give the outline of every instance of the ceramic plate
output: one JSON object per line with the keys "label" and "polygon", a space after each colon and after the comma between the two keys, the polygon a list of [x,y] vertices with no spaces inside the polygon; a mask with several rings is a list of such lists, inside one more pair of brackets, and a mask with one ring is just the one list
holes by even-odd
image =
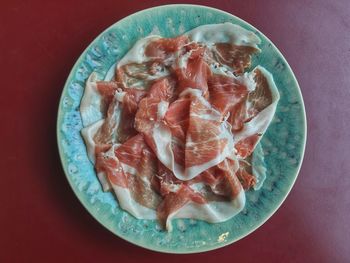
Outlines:
{"label": "ceramic plate", "polygon": [[[125,18],[108,28],[93,41],[78,59],[70,74],[63,90],[58,112],[57,129],[58,146],[63,167],[68,180],[77,197],[94,218],[116,235],[134,244],[153,250],[172,253],[190,253],[207,251],[227,245],[244,237],[259,227],[274,213],[284,200],[295,182],[303,157],[306,135],[306,120],[302,96],[293,72],[282,55],[270,40],[255,28],[242,20],[228,13],[208,7],[191,5],[170,5],[148,9],[134,14]],[[263,156],[256,165],[266,169],[266,179],[261,189],[257,191],[251,190],[246,193],[247,202],[243,212],[224,223],[212,224],[197,220],[179,219],[173,222],[174,229],[171,233],[161,230],[155,220],[138,220],[120,208],[113,194],[103,192],[95,173],[94,168],[88,159],[86,149],[80,134],[82,123],[78,107],[83,94],[86,79],[94,70],[104,76],[113,64],[120,59],[137,40],[155,31],[166,37],[174,37],[200,25],[224,22],[232,22],[256,33],[261,39],[261,53],[253,57],[252,68],[259,64],[272,73],[281,96],[274,119],[260,143]]]}

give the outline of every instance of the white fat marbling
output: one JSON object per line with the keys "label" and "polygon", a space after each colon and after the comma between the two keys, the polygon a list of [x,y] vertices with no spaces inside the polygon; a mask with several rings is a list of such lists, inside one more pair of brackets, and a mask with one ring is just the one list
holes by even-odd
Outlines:
{"label": "white fat marbling", "polygon": [[140,64],[144,62],[146,62],[150,59],[145,55],[145,50],[148,44],[151,42],[160,38],[160,36],[155,35],[151,35],[137,41],[134,45],[124,56],[118,63],[117,66],[118,68],[124,65],[131,63],[136,63]]}
{"label": "white fat marbling", "polygon": [[210,223],[217,223],[226,221],[241,212],[244,207],[246,198],[244,190],[241,190],[236,198],[229,202],[216,202],[218,201],[209,202],[206,204],[201,204],[190,202],[184,206],[180,209],[169,215],[166,222],[166,227],[168,231],[172,231],[172,227],[171,220],[173,219],[180,218],[197,219],[206,221]]}
{"label": "white fat marbling", "polygon": [[237,25],[230,23],[223,23],[221,24],[212,24],[199,26],[192,30],[185,33],[192,41],[204,43],[207,45],[211,45],[215,43],[230,43],[235,45],[244,46],[251,46],[258,49],[258,45],[261,41],[254,33],[243,28]]}
{"label": "white fat marbling", "polygon": [[[237,142],[250,136],[256,134],[264,134],[271,122],[275,113],[277,104],[280,97],[278,90],[274,82],[272,75],[264,67],[258,66],[252,71],[260,70],[263,75],[267,80],[272,96],[272,103],[267,107],[256,115],[252,120],[246,123],[241,131],[235,134],[235,141]],[[260,136],[258,143],[262,136]]]}
{"label": "white fat marbling", "polygon": [[87,149],[87,153],[90,161],[94,164],[95,162],[95,149],[96,143],[95,145],[94,137],[97,132],[104,122],[104,119],[102,119],[86,127],[84,127],[81,131],[81,133],[85,143]]}
{"label": "white fat marbling", "polygon": [[82,118],[83,126],[85,127],[103,118],[103,114],[101,111],[101,107],[102,99],[97,89],[96,80],[97,82],[97,75],[96,73],[92,73],[86,82],[84,93],[80,104],[80,113]]}

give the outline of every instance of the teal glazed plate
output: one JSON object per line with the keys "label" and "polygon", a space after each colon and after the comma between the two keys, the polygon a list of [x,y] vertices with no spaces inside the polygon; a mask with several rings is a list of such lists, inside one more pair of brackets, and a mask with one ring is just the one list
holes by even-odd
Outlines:
{"label": "teal glazed plate", "polygon": [[[242,20],[226,12],[204,6],[190,5],[167,5],[141,11],[124,18],[104,31],[90,44],[77,61],[70,74],[63,90],[58,110],[57,135],[60,157],[68,181],[79,200],[97,221],[116,235],[136,245],[156,251],[172,253],[192,253],[208,251],[228,245],[248,235],[264,223],[280,206],[290,191],[297,177],[303,157],[306,138],[306,118],[302,96],[296,79],[286,60],[270,40],[254,27]],[[103,192],[92,165],[89,160],[81,134],[82,124],[79,107],[87,78],[94,71],[104,76],[115,62],[122,58],[137,40],[155,32],[165,37],[174,37],[200,25],[231,22],[256,33],[262,41],[260,47],[262,52],[253,57],[252,68],[259,64],[272,73],[281,97],[279,101],[274,119],[260,143],[259,150],[261,156],[254,165],[260,169],[266,170],[266,179],[260,190],[251,190],[246,193],[246,204],[243,212],[223,223],[212,224],[197,220],[181,219],[173,220],[173,232],[162,231],[155,220],[138,220],[120,208],[114,194]]]}

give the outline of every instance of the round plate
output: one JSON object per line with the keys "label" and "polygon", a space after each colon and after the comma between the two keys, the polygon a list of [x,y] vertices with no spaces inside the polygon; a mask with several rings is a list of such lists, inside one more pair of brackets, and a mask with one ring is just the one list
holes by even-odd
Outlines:
{"label": "round plate", "polygon": [[[63,167],[68,180],[77,197],[96,220],[116,235],[139,246],[158,251],[173,253],[190,253],[207,251],[227,245],[244,237],[262,225],[277,209],[287,196],[295,181],[303,158],[306,136],[306,123],[305,112],[301,93],[293,73],[285,59],[271,41],[255,28],[242,20],[228,13],[208,7],[192,5],[169,5],[149,9],[139,12],[125,18],[108,28],[93,41],[83,53],[74,66],[65,85],[59,105],[57,125],[57,136],[60,155]],[[113,194],[103,192],[95,173],[94,168],[88,159],[86,149],[80,133],[82,122],[79,111],[79,105],[83,94],[85,81],[94,70],[105,76],[109,68],[127,52],[137,40],[153,32],[157,32],[165,37],[174,37],[200,25],[224,22],[235,23],[257,34],[262,40],[260,47],[262,52],[253,58],[252,68],[259,64],[272,73],[281,96],[274,119],[261,141],[267,177],[261,189],[246,192],[247,201],[244,210],[238,215],[223,223],[211,224],[201,221],[185,219],[173,220],[174,230],[169,233],[160,229],[154,220],[138,220],[120,208]]]}

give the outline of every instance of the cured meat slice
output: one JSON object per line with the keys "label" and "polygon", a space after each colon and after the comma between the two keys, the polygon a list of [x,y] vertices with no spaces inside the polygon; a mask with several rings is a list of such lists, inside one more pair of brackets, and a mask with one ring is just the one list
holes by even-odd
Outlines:
{"label": "cured meat slice", "polygon": [[196,96],[192,101],[190,107],[190,114],[189,125],[186,138],[185,161],[185,176],[178,176],[182,179],[191,179],[205,170],[223,161],[224,159],[232,154],[233,144],[233,137],[231,133],[231,128],[227,122],[222,120],[221,114],[217,111],[201,96]]}
{"label": "cured meat slice", "polygon": [[259,140],[261,135],[259,134],[254,134],[238,141],[235,145],[235,149],[237,150],[237,155],[242,158],[244,159],[249,156],[250,156],[253,151],[255,147],[255,146]]}
{"label": "cured meat slice", "polygon": [[219,111],[224,115],[228,112],[234,107],[241,102],[247,97],[249,91],[247,87],[245,86],[235,78],[223,75],[215,74],[209,80],[209,92],[210,96],[209,100],[212,105]]}
{"label": "cured meat slice", "polygon": [[94,137],[97,132],[101,127],[103,125],[104,119],[102,119],[82,129],[81,132],[83,138],[87,149],[87,153],[90,161],[94,164],[95,164],[95,149],[97,146],[95,140],[94,142]]}
{"label": "cured meat slice", "polygon": [[101,95],[97,89],[97,85],[96,83],[97,79],[97,75],[96,73],[92,73],[89,77],[86,82],[84,93],[80,105],[80,112],[82,119],[83,126],[86,127],[100,120],[104,117],[104,112],[101,111],[101,108],[106,108],[102,106],[103,100],[102,96]]}
{"label": "cured meat slice", "polygon": [[183,142],[185,142],[189,121],[189,115],[190,107],[192,100],[190,96],[182,96],[182,97],[178,99],[171,104],[170,105],[165,115],[164,119],[167,125],[171,130],[172,134],[172,136]]}
{"label": "cured meat slice", "polygon": [[167,101],[172,97],[173,93],[173,88],[167,77],[154,83],[150,90],[149,95],[145,98],[141,100],[138,110],[135,117],[135,126],[136,130],[144,135],[146,141],[153,151],[158,155],[157,147],[157,143],[153,135],[154,131],[157,131],[166,137],[159,139],[164,140],[171,135],[170,130],[165,125],[162,121],[167,110],[169,104]]}
{"label": "cured meat slice", "polygon": [[158,99],[162,101],[168,101],[173,99],[174,93],[175,84],[173,79],[169,77],[165,77],[167,78],[162,78],[154,82],[152,86],[149,91],[148,96],[150,98]]}
{"label": "cured meat slice", "polygon": [[274,116],[279,95],[270,73],[258,66],[251,72],[243,73],[251,64],[251,55],[259,51],[258,45],[261,41],[254,33],[229,23],[201,26],[175,38],[162,38],[158,36],[149,36],[138,41],[121,60],[108,71],[104,81],[98,79],[94,72],[88,79],[80,107],[84,127],[81,132],[86,145],[89,159],[94,163],[98,177],[104,191],[113,191],[117,197],[120,207],[139,219],[158,219],[167,230],[171,231],[171,220],[175,218],[192,218],[214,223],[226,221],[241,211],[245,203],[245,192],[251,188],[258,189],[266,176],[262,148],[256,147]]}
{"label": "cured meat slice", "polygon": [[226,221],[236,215],[243,209],[245,202],[245,194],[242,188],[233,199],[226,199],[215,198],[218,200],[208,200],[208,195],[205,187],[201,188],[199,187],[203,184],[199,183],[198,184],[189,186],[190,185],[182,185],[177,192],[171,192],[167,195],[165,197],[157,210],[158,217],[163,225],[164,225],[168,231],[172,230],[171,220],[177,218],[194,218],[213,223]]}
{"label": "cured meat slice", "polygon": [[105,113],[108,109],[109,104],[113,101],[114,97],[115,94],[118,88],[118,86],[116,82],[112,81],[97,81],[96,84],[97,89],[100,94],[102,98],[101,107],[101,111]]}
{"label": "cured meat slice", "polygon": [[244,124],[249,118],[247,115],[247,104],[246,100],[243,101],[238,103],[232,107],[229,111],[230,114],[228,118],[228,122],[230,123],[232,127],[232,131],[234,134],[242,130],[244,126]]}
{"label": "cured meat slice", "polygon": [[[233,141],[230,124],[222,120],[220,112],[216,111],[204,98],[199,90],[188,89],[180,95],[190,98],[188,125],[187,131],[183,130],[186,121],[181,124],[176,118],[171,116],[171,110],[168,116],[164,115],[168,107],[167,103],[151,97],[147,97],[141,101],[139,110],[136,116],[136,127],[138,131],[144,134],[146,141],[163,164],[172,171],[177,178],[183,180],[190,180],[205,170],[219,163],[232,154],[233,154]],[[176,113],[177,103],[175,102],[172,113]],[[182,102],[188,105],[186,97]],[[175,136],[172,133],[172,129],[176,131]],[[165,124],[170,120],[170,126]],[[186,135],[186,141],[182,141]],[[163,121],[164,116],[167,118]]]}
{"label": "cured meat slice", "polygon": [[197,204],[204,204],[207,202],[201,194],[196,192],[189,187],[189,186],[182,184],[179,189],[176,193],[172,192],[171,192],[165,196],[165,197],[159,206],[157,210],[158,217],[160,221],[165,227],[167,224],[169,229],[168,217],[172,214],[175,213],[188,203],[192,201],[193,202]]}
{"label": "cured meat slice", "polygon": [[147,92],[146,91],[132,88],[128,88],[123,91],[116,94],[117,98],[121,103],[121,120],[120,120],[123,125],[118,126],[118,138],[119,142],[123,143],[128,139],[138,134],[134,127],[135,121],[135,116],[138,109],[138,105],[141,99],[146,96]]}
{"label": "cured meat slice", "polygon": [[193,41],[205,44],[210,48],[210,57],[209,61],[213,63],[217,62],[229,67],[234,74],[242,74],[246,68],[250,67],[251,59],[251,55],[260,51],[257,45],[260,44],[260,40],[254,33],[234,24],[228,23],[224,23],[222,24],[217,24],[200,26],[186,33],[187,36]]}
{"label": "cured meat slice", "polygon": [[97,133],[95,134],[94,139],[97,145],[110,145],[110,146],[114,143],[118,141],[118,139],[117,130],[120,122],[120,118],[121,110],[119,103],[115,97],[111,103],[110,103],[108,108],[107,115],[102,125],[99,129]]}
{"label": "cured meat slice", "polygon": [[240,164],[240,166],[236,174],[237,177],[241,183],[242,187],[246,190],[247,190],[255,186],[256,184],[256,177],[252,175],[252,171],[251,164],[246,161],[241,161]]}
{"label": "cured meat slice", "polygon": [[[106,152],[98,152],[96,155],[96,170],[98,174],[103,173],[106,178],[109,185],[114,185],[126,188],[128,187],[128,179],[126,175],[123,170],[121,163],[116,157],[114,153],[114,147],[112,147]],[[99,177],[102,178],[102,176]]]}
{"label": "cured meat slice", "polygon": [[227,200],[232,200],[242,191],[242,187],[235,173],[239,170],[239,166],[236,160],[226,159],[214,167],[213,167],[203,172],[199,177],[194,179],[194,182],[201,182],[210,187],[213,193],[227,198]]}
{"label": "cured meat slice", "polygon": [[179,95],[181,93],[188,88],[197,89],[201,90],[206,97],[208,88],[207,84],[207,80],[211,73],[210,69],[208,65],[203,57],[205,49],[198,47],[196,49],[192,49],[187,52],[183,57],[179,63],[179,65],[175,72],[178,80],[177,91]]}
{"label": "cured meat slice", "polygon": [[153,81],[166,76],[170,74],[169,70],[166,65],[162,62],[157,60],[152,60],[139,64],[137,63],[127,64],[117,68],[117,73],[116,78],[118,82],[122,88],[130,88],[146,89],[150,86]]}
{"label": "cured meat slice", "polygon": [[[156,209],[161,201],[159,196],[150,185],[157,171],[157,159],[153,153],[144,141],[142,135],[138,134],[127,141],[123,144],[115,144],[106,152],[101,152],[96,155],[96,169],[102,180],[106,180],[111,189],[112,188],[119,198],[118,194],[127,194],[133,201],[132,203],[120,204],[123,208],[135,216],[138,217],[142,216],[141,211],[149,209]],[[155,216],[155,212],[151,212],[152,218]]]}
{"label": "cured meat slice", "polygon": [[145,50],[145,55],[150,58],[160,60],[165,60],[174,53],[181,49],[187,42],[188,44],[188,37],[186,36],[178,36],[180,37],[170,38],[161,38],[153,41],[148,44]]}
{"label": "cured meat slice", "polygon": [[[271,122],[276,110],[277,103],[279,99],[279,93],[270,73],[265,69],[259,66],[252,71],[255,73],[256,89],[248,95],[247,103],[245,107],[247,107],[247,115],[246,120],[239,131],[234,132],[235,138],[235,144],[238,148],[238,152],[241,153],[243,158],[252,152]],[[264,97],[260,99],[259,97]]]}
{"label": "cured meat slice", "polygon": [[238,75],[244,73],[244,70],[251,66],[251,58],[252,54],[256,53],[259,51],[257,48],[249,46],[239,46],[228,43],[216,43],[212,49],[213,55],[219,63],[223,64],[232,68],[233,72]]}
{"label": "cured meat slice", "polygon": [[188,42],[188,38],[185,36],[181,36],[177,38],[166,39],[155,36],[150,36],[137,42],[133,48],[129,51],[117,65],[116,78],[118,82],[123,88],[130,87],[136,87],[140,89],[144,89],[150,86],[151,82],[165,76],[170,74],[170,67],[175,58],[175,53],[183,47]]}
{"label": "cured meat slice", "polygon": [[157,161],[156,157],[145,142],[142,135],[138,134],[127,141],[115,150],[115,156],[120,160],[123,170],[128,176],[128,187],[135,201],[146,207],[156,209],[159,203],[159,197],[156,193],[150,186],[154,176],[156,176],[157,168]]}

